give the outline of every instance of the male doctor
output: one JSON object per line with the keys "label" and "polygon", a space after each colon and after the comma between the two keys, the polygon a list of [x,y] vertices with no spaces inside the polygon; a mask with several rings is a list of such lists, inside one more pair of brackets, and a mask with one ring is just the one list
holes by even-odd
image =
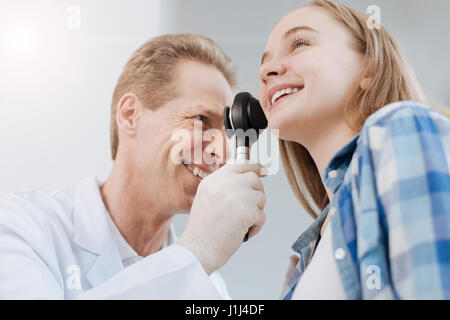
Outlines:
{"label": "male doctor", "polygon": [[[265,196],[260,179],[262,167],[257,164],[226,164],[226,140],[224,135],[206,135],[205,132],[223,132],[222,109],[232,102],[232,90],[235,80],[229,65],[230,60],[212,40],[198,35],[181,34],[160,36],[152,39],[135,52],[124,68],[114,91],[111,112],[111,145],[114,164],[110,174],[104,184],[94,177],[83,179],[75,190],[61,190],[49,193],[37,190],[0,195],[0,299],[218,299],[230,298],[222,279],[216,272],[240,246],[246,233],[250,230],[250,238],[259,231],[265,220],[264,208]],[[172,227],[172,219],[175,214],[190,212],[188,225],[178,240]]]}

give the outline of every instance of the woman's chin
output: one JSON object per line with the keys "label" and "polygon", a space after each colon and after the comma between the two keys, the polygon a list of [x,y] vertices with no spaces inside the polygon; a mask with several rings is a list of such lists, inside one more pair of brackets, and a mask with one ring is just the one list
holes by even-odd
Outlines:
{"label": "woman's chin", "polygon": [[295,127],[295,123],[287,119],[282,119],[270,118],[268,121],[268,127],[271,133],[272,134],[276,135],[279,139],[284,140],[291,141],[293,133],[295,133],[296,129]]}

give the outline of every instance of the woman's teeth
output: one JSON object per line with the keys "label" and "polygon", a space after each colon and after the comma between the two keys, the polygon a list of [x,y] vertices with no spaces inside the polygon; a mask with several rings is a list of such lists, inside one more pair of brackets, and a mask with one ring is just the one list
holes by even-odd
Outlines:
{"label": "woman's teeth", "polygon": [[208,176],[208,173],[207,173],[195,166],[190,165],[186,165],[186,166],[194,175],[199,177],[201,180]]}
{"label": "woman's teeth", "polygon": [[296,93],[301,89],[297,88],[287,88],[280,90],[275,93],[272,97],[271,101],[272,105],[276,102],[277,99],[284,95],[288,95],[294,93]]}

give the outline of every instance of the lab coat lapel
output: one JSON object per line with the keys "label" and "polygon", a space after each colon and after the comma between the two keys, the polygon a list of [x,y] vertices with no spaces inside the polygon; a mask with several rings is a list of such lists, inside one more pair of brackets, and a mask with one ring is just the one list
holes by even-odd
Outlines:
{"label": "lab coat lapel", "polygon": [[99,183],[96,177],[90,177],[81,181],[76,190],[74,206],[74,242],[80,246],[97,256],[91,267],[87,270],[86,275],[87,279],[94,288],[101,284],[123,269],[123,265],[118,251],[111,233],[106,214],[108,214],[101,197],[99,187]]}
{"label": "lab coat lapel", "polygon": [[112,277],[117,273],[123,269],[123,265],[116,247],[113,245],[105,245],[92,266],[88,271],[86,275],[87,279],[93,287],[100,285],[104,282]]}

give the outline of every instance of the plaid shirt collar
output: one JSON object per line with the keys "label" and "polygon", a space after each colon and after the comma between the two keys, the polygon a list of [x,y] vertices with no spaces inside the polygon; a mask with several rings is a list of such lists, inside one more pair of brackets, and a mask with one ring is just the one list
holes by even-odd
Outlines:
{"label": "plaid shirt collar", "polygon": [[[343,181],[344,176],[347,170],[353,156],[354,151],[355,151],[360,133],[358,133],[342,148],[333,157],[330,161],[327,167],[323,171],[321,176],[323,184],[329,188],[334,195],[336,193]],[[334,171],[336,175],[334,178],[332,175]]]}

